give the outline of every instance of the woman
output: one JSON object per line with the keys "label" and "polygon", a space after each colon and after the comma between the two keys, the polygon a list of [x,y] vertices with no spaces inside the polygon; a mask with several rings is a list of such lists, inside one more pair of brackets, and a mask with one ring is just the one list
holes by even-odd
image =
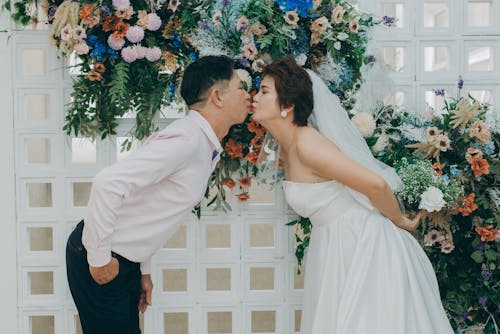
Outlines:
{"label": "woman", "polygon": [[[412,220],[402,215],[392,190],[401,184],[394,170],[374,159],[360,134],[353,127],[340,105],[338,98],[332,94],[318,76],[299,67],[290,56],[276,61],[264,69],[260,89],[253,102],[253,118],[262,124],[280,144],[286,179],[283,186],[288,204],[301,216],[309,217],[313,226],[307,258],[301,331],[305,334],[443,334],[453,333],[440,300],[438,285],[432,266],[419,244],[410,233],[418,225],[419,216]],[[315,124],[319,131],[308,125],[308,120]]]}

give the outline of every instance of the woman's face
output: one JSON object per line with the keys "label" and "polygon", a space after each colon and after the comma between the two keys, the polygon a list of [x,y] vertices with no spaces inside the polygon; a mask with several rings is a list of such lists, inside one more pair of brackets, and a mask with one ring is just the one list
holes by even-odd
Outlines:
{"label": "woman's face", "polygon": [[268,75],[264,77],[261,83],[260,88],[258,92],[253,98],[252,108],[253,110],[253,119],[260,123],[275,119],[280,117],[280,108],[277,91],[276,91],[274,78]]}

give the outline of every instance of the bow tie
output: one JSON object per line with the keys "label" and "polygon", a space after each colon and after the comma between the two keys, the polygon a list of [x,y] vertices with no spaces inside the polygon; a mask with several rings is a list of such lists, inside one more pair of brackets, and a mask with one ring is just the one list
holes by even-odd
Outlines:
{"label": "bow tie", "polygon": [[215,149],[212,153],[212,162],[219,154],[220,153],[216,150]]}

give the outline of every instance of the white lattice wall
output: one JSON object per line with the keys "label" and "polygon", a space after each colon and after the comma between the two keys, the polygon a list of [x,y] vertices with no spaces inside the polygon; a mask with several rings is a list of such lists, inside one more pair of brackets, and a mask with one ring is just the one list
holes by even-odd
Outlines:
{"label": "white lattice wall", "polygon": [[[47,40],[45,31],[25,31],[16,33],[12,40],[11,50],[14,76],[12,80],[15,154],[17,261],[18,294],[17,299],[19,332],[32,334],[51,333],[71,334],[80,332],[76,314],[66,282],[64,259],[65,240],[74,226],[84,214],[92,178],[99,170],[124,156],[120,151],[122,136],[93,143],[85,138],[68,138],[61,130],[64,120],[64,104],[68,102],[71,83],[69,75]],[[154,292],[154,305],[145,315],[143,328],[148,333],[292,333],[299,327],[302,278],[295,275],[296,269],[293,253],[292,231],[284,226],[288,220],[280,193],[257,187],[251,189],[252,200],[246,204],[240,204],[231,196],[233,211],[228,214],[204,209],[201,221],[190,219],[154,258],[153,266]],[[126,134],[134,119],[121,119],[119,133]],[[158,120],[163,127],[178,115],[166,112],[166,118]]]}
{"label": "white lattice wall", "polygon": [[[1,211],[0,256],[3,266],[0,311],[0,333],[52,334],[73,334],[79,331],[75,310],[66,283],[64,263],[64,247],[67,235],[84,213],[91,180],[98,170],[123,157],[118,148],[133,120],[120,120],[120,137],[91,144],[87,139],[67,138],[62,132],[65,102],[69,101],[70,78],[47,40],[46,30],[15,32],[9,41],[7,33],[0,32],[0,57],[1,145],[5,160],[1,165]],[[143,319],[145,333],[293,333],[298,331],[303,277],[296,276],[292,231],[283,225],[289,220],[281,192],[269,192],[264,189],[252,189],[252,202],[242,205],[233,200],[233,213],[225,214],[204,210],[202,221],[189,220],[155,257],[153,265],[154,291],[153,306]],[[443,101],[431,91],[442,87],[455,94],[458,75],[463,74],[466,89],[485,102],[500,102],[500,71],[497,58],[500,54],[500,0],[381,1],[363,0],[360,6],[379,15],[400,16],[398,29],[379,29],[375,34],[374,46],[382,48],[385,62],[396,70],[391,75],[397,85],[388,99],[407,104],[414,110],[423,110],[425,102],[438,108]],[[168,118],[160,120],[163,126],[179,115],[167,114]],[[9,25],[4,18],[0,27]],[[480,16],[484,9],[489,15]]]}
{"label": "white lattice wall", "polygon": [[423,112],[426,103],[438,110],[443,107],[443,97],[434,95],[434,89],[445,89],[448,96],[456,96],[458,76],[462,75],[465,82],[464,91],[469,91],[482,102],[497,103],[500,99],[500,66],[498,60],[500,56],[500,1],[496,0],[363,0],[362,7],[380,17],[385,15],[398,17],[396,27],[377,29],[371,46],[381,51],[385,62],[392,70],[391,77],[396,84],[391,93],[387,95],[386,102],[404,104],[414,111]]}

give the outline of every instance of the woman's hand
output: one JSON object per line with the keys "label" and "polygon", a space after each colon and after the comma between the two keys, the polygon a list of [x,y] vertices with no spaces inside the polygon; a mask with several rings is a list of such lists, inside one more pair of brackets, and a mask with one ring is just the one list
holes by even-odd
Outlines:
{"label": "woman's hand", "polygon": [[399,227],[411,233],[417,228],[420,222],[421,214],[420,210],[413,218],[414,219],[410,219],[407,215],[403,215],[400,223],[396,224]]}

